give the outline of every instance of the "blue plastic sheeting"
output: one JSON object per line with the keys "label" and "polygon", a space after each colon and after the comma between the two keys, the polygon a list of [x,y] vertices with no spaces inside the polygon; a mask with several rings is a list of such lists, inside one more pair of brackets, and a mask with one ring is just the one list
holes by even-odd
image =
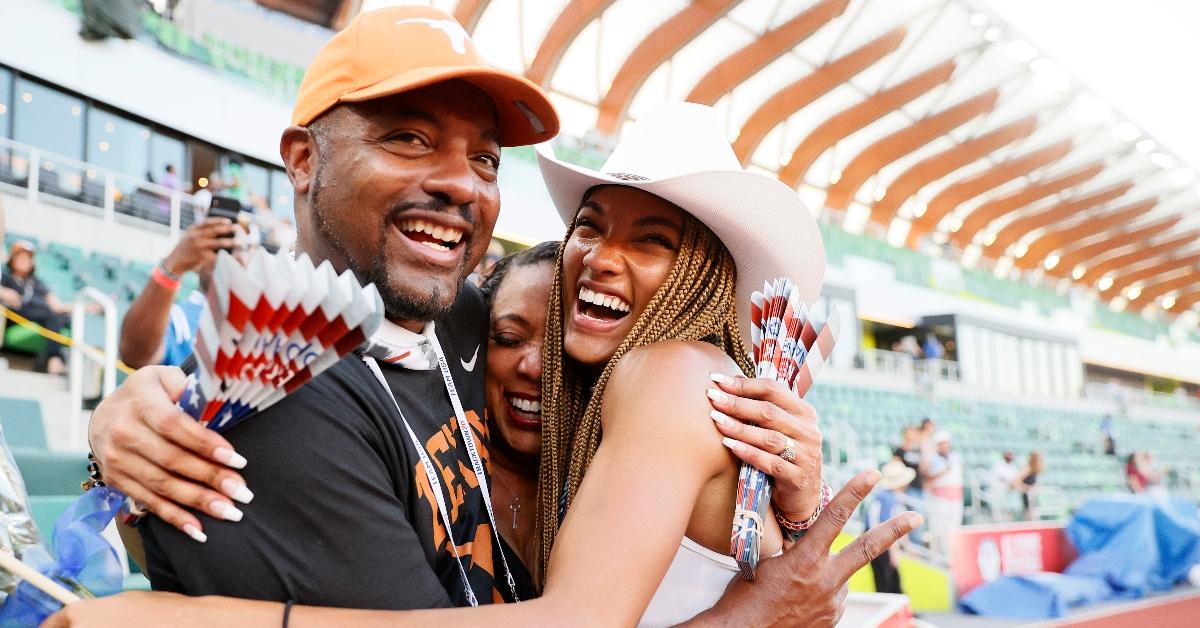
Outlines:
{"label": "blue plastic sheeting", "polygon": [[960,600],[960,605],[965,611],[981,615],[1000,616],[1017,619],[1041,619],[1062,617],[1072,608],[1105,600],[1114,597],[1114,591],[1102,578],[1073,576],[1049,572],[1020,576],[1004,576],[974,589]]}
{"label": "blue plastic sheeting", "polygon": [[1066,529],[1067,536],[1081,556],[1064,571],[1070,575],[1102,577],[1118,591],[1137,597],[1154,590],[1168,590],[1186,576],[1188,570],[1200,560],[1200,519],[1195,505],[1181,500],[1162,500],[1147,496],[1128,496],[1091,500],[1078,509]]}
{"label": "blue plastic sheeting", "polygon": [[1002,577],[974,589],[959,601],[963,609],[977,614],[1026,619],[1060,618],[1071,608],[1114,598],[1138,598],[1150,591],[1169,589],[1185,577],[1190,568],[1200,562],[1200,516],[1195,505],[1185,501],[1141,496],[1123,496],[1091,500],[1079,508],[1066,528],[1067,537],[1079,552],[1079,557],[1061,574],[1047,573]]}

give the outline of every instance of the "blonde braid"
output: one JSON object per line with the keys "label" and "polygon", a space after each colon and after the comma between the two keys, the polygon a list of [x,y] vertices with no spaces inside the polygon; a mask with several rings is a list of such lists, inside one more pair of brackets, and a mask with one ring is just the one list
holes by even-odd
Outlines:
{"label": "blonde braid", "polygon": [[541,461],[539,475],[537,532],[538,544],[538,576],[543,582],[553,542],[558,530],[560,498],[569,508],[602,438],[600,413],[606,385],[618,361],[633,348],[667,340],[706,341],[720,348],[736,362],[745,375],[753,372],[741,337],[737,317],[734,262],[730,254],[717,237],[699,221],[687,215],[678,252],[667,279],[656,292],[592,386],[587,371],[565,355],[563,332],[563,252],[575,225],[571,227],[558,256],[548,314],[543,356],[542,409],[543,420]]}

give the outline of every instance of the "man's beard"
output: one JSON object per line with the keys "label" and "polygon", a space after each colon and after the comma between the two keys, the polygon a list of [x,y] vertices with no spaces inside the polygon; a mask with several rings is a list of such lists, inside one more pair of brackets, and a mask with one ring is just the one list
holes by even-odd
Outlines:
{"label": "man's beard", "polygon": [[[451,295],[445,295],[440,287],[434,286],[428,294],[414,294],[403,290],[393,283],[384,251],[380,250],[365,261],[357,259],[349,250],[327,219],[329,208],[324,206],[321,193],[323,164],[318,163],[313,182],[310,206],[317,234],[324,245],[341,256],[362,285],[374,283],[379,292],[385,308],[386,317],[391,320],[422,321],[432,321],[450,310],[464,282],[463,273],[459,273]],[[432,211],[451,211],[451,206],[436,198],[431,198],[427,203],[407,203],[387,213],[382,223],[379,241],[382,246],[397,214],[412,209],[424,209]],[[461,245],[466,247],[462,259],[467,260],[471,259],[470,241],[464,241]],[[473,220],[468,210],[461,209],[460,213],[468,222]]]}

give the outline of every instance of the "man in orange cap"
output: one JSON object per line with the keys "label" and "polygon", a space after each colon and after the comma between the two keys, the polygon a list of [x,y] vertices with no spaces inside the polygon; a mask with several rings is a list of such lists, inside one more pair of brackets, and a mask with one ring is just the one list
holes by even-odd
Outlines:
{"label": "man in orange cap", "polygon": [[[487,319],[479,292],[462,281],[485,253],[500,205],[496,176],[501,147],[548,141],[557,131],[557,117],[544,92],[522,77],[486,66],[460,26],[444,13],[425,7],[409,6],[364,12],[322,49],[306,74],[280,151],[295,189],[299,249],[380,288],[388,319],[370,351],[383,350],[378,371],[352,355],[279,403],[220,437],[171,408],[186,382],[178,370],[147,367],[96,409],[89,434],[107,480],[156,513],[140,526],[149,559],[149,576],[156,589],[343,607],[410,609],[461,606],[530,596],[530,582],[496,533],[483,461],[484,374],[478,350],[486,341]],[[829,576],[823,567],[824,554],[808,550],[762,564],[758,587],[743,586],[705,617],[712,622],[801,623],[837,615],[846,574]],[[821,536],[831,540],[847,507],[834,507]]]}

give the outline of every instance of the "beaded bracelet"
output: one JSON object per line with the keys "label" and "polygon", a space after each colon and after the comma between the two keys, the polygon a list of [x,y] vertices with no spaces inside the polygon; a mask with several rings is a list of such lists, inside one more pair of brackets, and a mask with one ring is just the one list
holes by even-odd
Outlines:
{"label": "beaded bracelet", "polygon": [[822,480],[820,502],[810,517],[804,521],[800,522],[793,521],[776,512],[776,519],[780,526],[785,529],[796,532],[807,530],[815,524],[820,515],[830,502],[832,498],[832,491],[830,486]]}
{"label": "beaded bracelet", "polygon": [[105,485],[99,463],[93,452],[89,451],[87,455],[88,463],[87,465],[88,479],[81,483],[81,489],[85,492],[97,487],[103,487]]}

